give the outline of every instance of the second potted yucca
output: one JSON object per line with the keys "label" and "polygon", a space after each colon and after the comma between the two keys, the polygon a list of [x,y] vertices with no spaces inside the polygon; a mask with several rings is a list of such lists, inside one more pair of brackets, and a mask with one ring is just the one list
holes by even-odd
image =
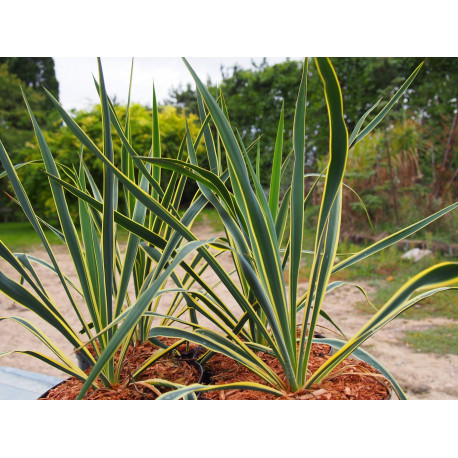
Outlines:
{"label": "second potted yucca", "polygon": [[[315,64],[322,82],[328,111],[330,136],[328,165],[316,181],[323,179],[325,183],[320,207],[307,292],[298,296],[298,278],[301,267],[304,212],[313,189],[305,196],[305,131],[308,61],[304,62],[304,70],[298,93],[294,123],[293,152],[286,160],[291,160],[294,166],[290,186],[280,202],[279,188],[284,164],[282,154],[283,114],[280,119],[274,154],[270,193],[266,196],[260,184],[260,178],[252,166],[243,143],[230,126],[223,97],[217,102],[185,60],[197,86],[199,107],[210,169],[202,168],[197,161],[194,145],[189,132],[186,139],[188,161],[148,157],[137,158],[145,163],[169,169],[197,182],[203,198],[216,209],[225,227],[226,238],[210,242],[205,240],[197,249],[240,308],[238,318],[209,285],[200,284],[201,288],[182,290],[196,316],[203,315],[212,322],[212,328],[201,326],[198,322],[190,323],[190,330],[173,326],[152,326],[150,333],[152,339],[163,337],[186,340],[205,349],[197,359],[202,363],[207,363],[219,353],[247,368],[261,379],[263,383],[240,381],[228,384],[174,386],[175,390],[162,394],[158,399],[176,399],[193,394],[217,390],[240,389],[258,390],[279,396],[287,396],[309,392],[317,387],[348,357],[352,354],[376,367],[390,382],[397,396],[402,399],[405,395],[397,382],[373,357],[359,348],[361,344],[398,315],[425,298],[454,287],[458,278],[458,263],[443,263],[432,266],[414,277],[398,290],[356,334],[346,341],[335,339],[319,339],[320,344],[326,344],[335,349],[334,354],[312,371],[309,364],[318,317],[322,315],[333,322],[321,309],[324,296],[342,284],[332,280],[332,275],[404,239],[458,206],[454,204],[368,247],[336,264],[342,208],[342,189],[349,150],[377,126],[410,85],[422,66],[418,67],[381,111],[365,126],[365,120],[378,104],[367,111],[349,136],[344,118],[341,91],[337,76],[329,59],[316,57]],[[231,253],[238,282],[216,262],[207,248],[210,244],[219,250]],[[144,311],[140,304],[132,308],[119,331],[128,333]],[[114,342],[101,357],[82,390],[80,398],[117,346]],[[194,235],[184,228],[175,226],[176,235],[194,243]],[[266,355],[273,357],[282,368],[278,371],[266,363]],[[165,386],[163,381],[153,379],[146,382],[155,387]],[[208,122],[210,117],[216,129],[216,143]],[[147,205],[148,197],[138,195],[139,199]],[[223,164],[222,148],[225,153],[227,169]],[[298,313],[303,310],[303,318],[298,321]],[[126,179],[117,173],[123,183]]]}

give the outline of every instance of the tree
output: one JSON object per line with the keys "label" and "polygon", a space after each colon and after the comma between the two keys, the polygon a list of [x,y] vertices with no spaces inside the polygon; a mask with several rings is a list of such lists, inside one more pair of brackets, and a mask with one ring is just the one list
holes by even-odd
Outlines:
{"label": "tree", "polygon": [[172,105],[184,110],[186,114],[192,113],[198,116],[198,109],[196,97],[196,92],[192,89],[189,82],[184,90],[181,85],[177,88],[170,89],[169,94],[169,98],[165,102],[166,105]]}
{"label": "tree", "polygon": [[[54,70],[54,62],[52,58],[29,57],[0,57],[0,139],[12,158],[19,159],[25,156],[23,151],[35,144],[34,136],[29,116],[22,97],[21,88],[24,92],[31,106],[40,125],[49,130],[60,126],[55,122],[58,117],[52,109],[52,105],[41,89],[42,83],[58,98],[59,87]],[[0,198],[0,207],[9,206],[16,209],[2,191]],[[1,187],[6,188],[6,181],[2,179]],[[39,188],[34,191],[39,192]]]}
{"label": "tree", "polygon": [[[20,89],[21,85],[21,80],[16,76],[8,72],[7,65],[4,62],[0,67],[0,138],[6,149],[13,154],[34,138],[31,128],[30,121]],[[23,87],[24,91],[32,107],[36,112],[37,117],[42,123],[46,123],[47,117],[43,109],[45,102],[45,95],[37,91],[30,87]]]}
{"label": "tree", "polygon": [[[22,152],[27,146],[31,147],[35,143],[33,131],[30,120],[21,92],[20,87],[23,82],[16,76],[8,72],[7,63],[0,64],[0,139],[4,147],[17,164],[23,156]],[[43,110],[45,100],[45,96],[34,89],[30,87],[24,86],[24,91],[33,110],[35,110],[37,119],[43,124],[47,124],[48,115]],[[0,207],[8,207],[17,212],[17,206],[10,201],[3,191],[12,193],[5,178],[0,181]],[[0,173],[4,170],[0,164]]]}
{"label": "tree", "polygon": [[[292,128],[297,86],[301,77],[302,62],[288,61],[270,66],[265,61],[246,70],[239,67],[223,68],[221,85],[232,124],[238,129],[246,144],[251,144],[261,133],[261,154],[262,180],[264,185],[268,184],[270,165],[282,103],[285,107],[285,130],[284,155],[292,149]],[[457,102],[458,72],[458,58],[431,58],[426,60],[423,68],[400,102],[394,108],[384,123],[412,117],[425,125],[425,131],[437,148],[445,152]],[[423,58],[390,58],[347,57],[332,59],[342,87],[345,117],[350,133],[360,118],[379,98],[383,99],[372,116],[386,104],[405,80],[421,62]],[[321,86],[315,68],[310,65],[308,77],[308,91],[306,129],[306,149],[309,168],[316,164],[316,159],[328,154],[328,138],[326,113]],[[184,89],[174,89],[170,95],[170,102],[176,106],[184,107],[187,111],[197,113],[195,93],[189,85]],[[430,157],[424,152],[419,152],[423,165],[430,164]]]}
{"label": "tree", "polygon": [[55,73],[54,60],[50,57],[0,57],[0,65],[6,63],[9,72],[15,75],[29,87],[36,89],[39,89],[42,85],[45,87],[58,99],[59,91],[59,85]]}

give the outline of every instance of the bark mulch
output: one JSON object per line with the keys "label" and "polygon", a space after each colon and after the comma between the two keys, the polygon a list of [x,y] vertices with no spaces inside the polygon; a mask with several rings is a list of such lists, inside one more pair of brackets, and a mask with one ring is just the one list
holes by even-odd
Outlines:
{"label": "bark mulch", "polygon": [[[170,353],[150,366],[134,381],[132,375],[136,369],[157,351],[158,347],[148,342],[131,346],[128,350],[121,372],[121,383],[106,389],[99,379],[99,389],[91,388],[83,399],[92,400],[153,400],[168,389],[163,387],[149,388],[139,382],[154,378],[163,379],[185,385],[200,382],[216,385],[244,381],[264,383],[261,378],[233,360],[221,354],[215,354],[204,366],[206,377],[202,378],[202,374],[193,356],[200,353],[201,348],[191,344],[188,348],[184,344],[177,348],[178,352]],[[355,359],[347,359],[340,364],[324,381],[308,390],[303,390],[280,397],[264,392],[249,390],[226,390],[200,394],[200,399],[217,400],[380,400],[389,398],[390,392],[388,381],[370,365]],[[48,400],[71,400],[76,398],[83,385],[82,381],[72,377],[49,391],[46,397],[42,398]],[[313,344],[308,369],[310,376],[329,356],[330,346],[323,344]],[[276,358],[267,354],[259,353],[259,357],[263,359],[282,379],[286,380],[282,369]],[[175,339],[161,339],[169,346]]]}

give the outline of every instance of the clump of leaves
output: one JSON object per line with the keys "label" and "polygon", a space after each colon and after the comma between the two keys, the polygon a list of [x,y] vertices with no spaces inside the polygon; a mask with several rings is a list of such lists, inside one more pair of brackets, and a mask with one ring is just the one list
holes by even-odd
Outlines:
{"label": "clump of leaves", "polygon": [[[19,275],[18,282],[0,271],[0,291],[18,304],[29,309],[53,327],[94,365],[112,344],[119,350],[117,359],[111,352],[98,374],[105,386],[120,382],[120,373],[127,349],[133,340],[147,341],[152,321],[157,318],[161,323],[173,318],[168,313],[181,316],[190,309],[177,299],[178,291],[166,313],[158,313],[163,286],[171,274],[178,288],[190,287],[197,277],[195,273],[196,262],[191,266],[182,262],[184,258],[203,242],[179,246],[180,239],[171,237],[172,227],[165,224],[162,214],[166,214],[179,226],[184,228],[192,223],[205,204],[202,199],[180,218],[179,209],[187,179],[175,172],[171,174],[165,186],[160,185],[161,171],[157,166],[143,165],[132,146],[130,102],[127,107],[124,126],[120,121],[114,107],[107,97],[101,63],[99,59],[99,81],[96,86],[100,96],[102,144],[97,146],[47,90],[48,95],[70,130],[82,146],[75,153],[77,167],[65,166],[56,161],[24,92],[24,98],[38,143],[42,159],[14,165],[4,147],[0,142],[0,160],[5,170],[0,177],[8,176],[15,194],[14,198],[32,226],[49,257],[50,262],[22,253],[14,253],[0,240],[0,255]],[[43,169],[42,180],[50,184],[54,214],[59,220],[60,228],[55,228],[36,214],[17,174],[17,170],[38,162]],[[64,352],[34,324],[20,317],[9,316],[0,318],[16,322],[32,333],[50,350],[54,357],[32,350],[16,351],[39,359],[81,380],[89,379],[71,357]],[[79,327],[72,327],[34,269],[34,265],[43,266],[54,273],[78,319]],[[73,284],[64,273],[55,256],[49,238],[49,231],[67,246],[79,284]],[[158,108],[153,90],[151,157],[161,158],[161,143]],[[84,147],[97,159],[93,161],[103,174],[103,187],[100,187],[83,158]],[[127,332],[119,324],[127,315],[127,310],[142,306],[142,312]],[[173,346],[161,350],[136,370],[134,378],[162,355],[173,350]],[[122,145],[119,165],[115,168],[113,137]],[[76,226],[70,210],[69,199],[78,197]],[[121,250],[118,227],[129,233],[125,250]],[[177,159],[182,159],[185,153],[183,141],[175,151]],[[181,263],[186,269],[184,276],[179,277],[173,270]],[[78,304],[77,296],[81,297],[86,308],[85,313]],[[93,346],[95,357],[88,349],[88,343],[97,340]],[[147,198],[147,206],[138,198],[138,194]],[[197,137],[194,147],[198,148],[202,133]],[[129,284],[133,284],[134,292],[128,290]],[[116,173],[126,181],[122,183]],[[87,383],[96,384],[94,379]]]}
{"label": "clump of leaves", "polygon": [[[399,397],[404,397],[403,391],[390,374],[370,355],[358,348],[362,343],[397,316],[420,301],[441,291],[453,289],[458,279],[458,263],[440,263],[424,270],[405,282],[358,332],[348,340],[320,339],[339,350],[313,374],[308,375],[307,368],[314,333],[320,314],[337,326],[322,310],[324,295],[346,283],[331,280],[331,276],[411,235],[457,207],[456,203],[375,243],[335,264],[342,217],[342,192],[349,150],[373,130],[404,93],[420,70],[419,66],[378,114],[364,126],[365,120],[378,106],[378,102],[366,112],[349,136],[344,119],[341,89],[330,59],[316,58],[315,63],[323,85],[330,125],[329,158],[326,168],[306,195],[304,185],[305,169],[305,129],[308,61],[305,62],[296,105],[293,136],[294,152],[283,161],[282,155],[283,133],[283,111],[280,117],[274,153],[270,190],[267,197],[260,184],[259,167],[253,167],[241,139],[232,129],[222,96],[219,105],[185,60],[199,91],[198,99],[202,122],[210,114],[217,130],[217,142],[223,145],[227,162],[227,171],[221,168],[221,158],[210,129],[206,128],[205,140],[212,167],[208,170],[200,168],[188,134],[187,145],[191,164],[144,157],[145,162],[180,171],[184,175],[195,179],[204,195],[217,211],[226,229],[226,240],[219,248],[231,252],[241,289],[228,289],[243,312],[242,319],[235,319],[229,309],[205,295],[198,297],[200,304],[196,306],[221,332],[198,326],[191,331],[167,327],[153,327],[150,335],[182,338],[206,346],[210,352],[204,359],[210,357],[212,352],[220,352],[245,365],[281,392],[294,392],[320,382],[342,361],[352,353],[371,363],[390,379]],[[309,253],[302,248],[305,211],[312,192],[321,178],[325,182],[315,234],[314,250]],[[307,291],[302,296],[298,296],[298,281],[302,256],[312,256],[312,263]],[[256,355],[256,351],[270,352],[278,358],[286,376],[286,384]],[[290,185],[281,201],[279,193],[281,175],[289,160],[294,167]],[[179,397],[198,388],[187,387],[168,394],[167,398]],[[227,284],[226,272],[216,272],[222,283]],[[240,383],[246,388],[267,389],[258,385]],[[305,312],[302,321],[297,320],[300,310]]]}

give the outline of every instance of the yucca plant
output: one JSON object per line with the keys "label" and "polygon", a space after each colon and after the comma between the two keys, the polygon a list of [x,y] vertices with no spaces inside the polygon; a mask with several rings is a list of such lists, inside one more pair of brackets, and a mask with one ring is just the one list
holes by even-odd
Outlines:
{"label": "yucca plant", "polygon": [[[47,92],[83,145],[73,168],[64,167],[55,160],[24,94],[24,98],[36,135],[44,168],[43,179],[49,181],[60,226],[58,230],[35,213],[16,171],[29,164],[14,164],[0,142],[0,160],[5,170],[0,177],[8,177],[15,194],[14,198],[39,236],[51,262],[22,253],[13,253],[0,240],[0,256],[20,275],[17,281],[0,272],[0,291],[17,303],[29,309],[61,333],[61,335],[93,365],[118,333],[117,325],[132,304],[141,304],[146,312],[120,340],[120,353],[116,363],[112,353],[99,375],[105,387],[119,382],[121,369],[129,345],[133,342],[148,340],[151,323],[155,318],[166,323],[173,313],[177,321],[188,310],[190,323],[195,322],[194,311],[175,298],[166,313],[160,314],[157,310],[163,292],[159,292],[169,277],[182,289],[190,287],[203,271],[195,272],[199,257],[189,265],[182,262],[186,255],[202,243],[198,241],[190,246],[179,247],[167,242],[171,237],[172,227],[164,224],[159,212],[169,215],[179,225],[190,225],[207,201],[200,199],[182,218],[179,213],[186,177],[174,172],[164,190],[160,186],[160,167],[140,162],[132,146],[129,109],[131,86],[130,82],[126,121],[123,126],[106,94],[102,67],[99,59],[99,82],[94,82],[100,95],[104,142],[102,151],[80,130],[51,94]],[[1,317],[0,320],[11,320],[20,324],[32,333],[54,353],[55,358],[33,350],[20,350],[16,351],[39,359],[81,380],[86,380],[87,376],[77,365],[71,355],[67,355],[33,323],[19,317]],[[34,264],[44,266],[52,271],[60,282],[82,328],[73,329],[55,301],[45,288],[34,268]],[[74,284],[63,274],[42,227],[47,227],[65,244],[72,259],[79,284]],[[83,160],[84,146],[104,160],[103,175],[103,187],[97,184]],[[152,134],[151,157],[160,158],[161,153],[157,103],[153,87]],[[114,156],[112,142],[112,126],[122,140],[120,172],[129,182],[122,187],[113,170]],[[66,189],[79,197],[77,225],[71,218],[68,202],[69,194]],[[178,344],[161,350],[137,369],[133,377],[137,376],[158,358],[175,348]],[[130,230],[124,254],[118,239],[118,226]],[[156,205],[147,207],[135,197],[135,192],[140,192]],[[180,278],[173,270],[181,261],[187,272]],[[177,153],[177,160],[184,159],[184,141]],[[171,251],[176,258],[172,264],[168,263]],[[196,149],[203,134],[203,130],[194,143]],[[94,356],[88,349],[89,342],[93,343]],[[77,296],[81,296],[85,309],[80,306]],[[133,283],[134,292],[128,290],[129,282]],[[152,283],[155,293],[147,294]]]}
{"label": "yucca plant", "polygon": [[[267,197],[260,184],[259,170],[254,170],[242,141],[231,127],[223,99],[219,105],[186,61],[185,62],[196,83],[202,122],[207,117],[204,104],[212,119],[226,154],[227,172],[221,169],[221,155],[215,147],[209,127],[205,127],[205,140],[212,170],[199,168],[190,135],[186,141],[191,164],[173,160],[142,158],[144,162],[171,169],[197,181],[203,194],[218,212],[225,226],[227,238],[219,247],[231,252],[241,288],[230,292],[243,312],[242,318],[234,322],[230,310],[212,301],[208,294],[190,293],[197,301],[196,308],[210,319],[219,332],[196,325],[192,331],[163,326],[153,327],[150,335],[180,338],[205,346],[209,351],[202,360],[209,358],[212,352],[220,352],[248,367],[276,389],[277,393],[294,392],[320,382],[341,362],[352,353],[370,363],[389,379],[399,398],[405,398],[402,389],[385,368],[369,354],[359,348],[362,343],[401,313],[425,298],[449,289],[455,289],[458,281],[458,264],[449,262],[435,265],[419,273],[398,290],[360,330],[348,340],[319,339],[337,349],[336,353],[308,378],[307,369],[318,318],[320,314],[334,324],[321,308],[325,295],[345,283],[331,280],[332,275],[390,246],[421,229],[457,207],[456,203],[336,263],[342,208],[342,191],[348,155],[352,147],[377,126],[410,85],[424,64],[420,64],[384,108],[364,126],[366,119],[378,106],[379,101],[365,113],[349,137],[344,119],[341,91],[337,76],[329,59],[316,58],[315,63],[322,82],[329,118],[329,159],[326,169],[317,178],[310,192],[305,196],[304,178],[314,174],[305,174],[305,130],[308,60],[304,64],[303,74],[298,93],[294,122],[292,158],[294,167],[290,185],[281,202],[279,198],[280,181],[285,164],[282,160],[283,112],[281,112],[274,154],[270,191]],[[319,179],[324,179],[324,187],[316,230],[313,252],[305,252],[302,245],[305,208]],[[189,393],[236,387],[269,390],[266,386],[249,383],[240,383],[235,385],[214,387],[192,385],[163,395],[161,399],[177,399]],[[298,296],[298,281],[302,258],[306,255],[312,257],[308,288],[304,295]],[[257,351],[269,352],[277,357],[286,375],[286,384],[256,355]],[[304,309],[303,319],[298,321],[298,313]],[[160,381],[149,382],[160,385]],[[229,175],[228,185],[225,174]]]}
{"label": "yucca plant", "polygon": [[[155,167],[166,168],[198,183],[200,191],[181,221],[136,185],[132,179],[95,148],[87,137],[55,101],[56,106],[64,120],[85,146],[102,161],[132,195],[171,229],[166,245],[162,244],[154,275],[141,297],[118,318],[122,323],[96,363],[79,396],[81,398],[124,340],[148,313],[148,304],[156,294],[160,294],[161,282],[154,280],[180,264],[201,288],[191,288],[178,284],[174,291],[183,295],[193,318],[181,323],[189,325],[191,330],[169,325],[177,319],[172,316],[167,326],[152,326],[149,338],[171,337],[205,346],[209,351],[200,359],[204,361],[217,351],[243,364],[264,379],[270,386],[246,382],[219,386],[195,385],[184,387],[161,380],[150,380],[145,383],[175,388],[159,399],[174,399],[213,389],[246,388],[268,391],[279,395],[300,390],[319,382],[345,358],[352,353],[369,362],[390,380],[399,398],[405,398],[401,388],[385,368],[359,346],[378,330],[408,308],[425,298],[444,290],[453,289],[458,277],[458,264],[442,263],[420,273],[408,282],[349,340],[326,339],[321,341],[339,350],[311,376],[307,378],[307,366],[319,314],[335,324],[321,309],[325,294],[341,286],[344,282],[330,280],[332,275],[400,241],[456,208],[457,203],[384,239],[335,265],[341,216],[342,189],[349,150],[377,126],[410,85],[422,66],[418,67],[384,108],[363,128],[366,119],[378,105],[379,101],[365,113],[349,137],[344,120],[341,91],[331,61],[319,57],[315,61],[323,85],[330,123],[330,147],[328,167],[316,179],[311,191],[305,196],[305,125],[308,61],[305,61],[296,107],[293,138],[294,151],[282,162],[283,112],[281,112],[274,154],[270,192],[267,198],[260,184],[259,171],[252,168],[247,152],[241,140],[231,128],[223,96],[216,101],[185,60],[198,88],[198,103],[202,125],[200,135],[205,139],[210,169],[203,169],[197,162],[194,143],[188,131],[186,138],[188,161],[150,157],[132,157],[138,167],[140,160]],[[193,218],[208,202],[215,208],[225,225],[226,239],[199,242],[189,228]],[[302,248],[304,210],[317,183],[322,178],[325,182],[317,226],[314,250],[307,252]],[[184,256],[195,249],[198,253],[194,260],[203,260],[205,268],[210,267],[240,307],[241,317],[237,318],[224,302],[193,268],[184,262]],[[298,282],[301,260],[304,254],[313,258],[308,289],[303,296],[298,297]],[[285,372],[286,383],[256,355],[259,351],[271,353],[277,357]],[[225,272],[208,245],[233,254],[234,272]],[[280,180],[289,160],[295,165],[290,186],[280,202]],[[128,225],[123,222],[123,226],[147,241],[145,252],[150,253],[155,249],[156,240],[145,238],[139,225]],[[92,206],[91,197],[60,181],[61,185]],[[199,315],[209,318],[214,326],[211,330],[198,324]],[[210,117],[217,131],[216,143],[210,128]],[[299,322],[296,316],[303,308],[305,317]],[[130,144],[124,138],[124,145],[132,153]],[[224,149],[227,169],[222,156]],[[287,269],[288,282],[283,278]]]}
{"label": "yucca plant", "polygon": [[[375,332],[409,307],[426,297],[453,287],[458,275],[457,263],[439,264],[419,274],[401,288],[357,334],[346,342],[333,339],[320,340],[341,349],[312,376],[307,378],[307,364],[319,314],[335,324],[320,308],[326,294],[344,283],[330,280],[331,275],[409,236],[455,208],[455,204],[384,239],[334,265],[338,245],[343,181],[349,149],[378,125],[420,71],[420,65],[386,106],[362,129],[367,116],[376,109],[378,102],[363,116],[349,139],[343,116],[342,98],[337,78],[329,59],[316,58],[316,64],[323,84],[330,122],[330,151],[328,167],[316,179],[312,189],[306,196],[304,191],[305,163],[305,124],[308,60],[305,64],[297,101],[293,137],[294,151],[282,162],[283,117],[281,113],[274,155],[270,194],[266,197],[259,181],[259,169],[253,170],[247,153],[255,144],[246,148],[231,127],[222,94],[216,101],[185,60],[198,88],[198,104],[202,126],[196,140],[188,132],[176,160],[160,158],[158,146],[159,127],[153,121],[153,143],[150,155],[138,154],[133,147],[128,126],[122,127],[106,94],[101,68],[99,89],[103,110],[105,146],[102,153],[52,96],[48,94],[62,118],[88,152],[95,155],[104,165],[104,190],[100,192],[81,162],[79,173],[66,170],[70,181],[61,178],[37,126],[35,126],[57,205],[65,197],[64,190],[78,196],[80,208],[92,223],[85,230],[84,242],[72,243],[74,227],[64,228],[65,210],[59,209],[64,240],[78,260],[78,252],[85,256],[79,280],[92,295],[102,299],[99,312],[100,318],[92,334],[86,322],[87,340],[71,342],[85,352],[87,341],[97,339],[101,347],[89,376],[67,371],[86,380],[78,398],[83,397],[99,375],[109,384],[119,372],[114,366],[114,355],[120,347],[124,351],[134,335],[144,339],[148,337],[156,343],[159,336],[177,338],[176,344],[157,352],[148,364],[186,340],[208,348],[202,362],[219,352],[241,363],[263,378],[271,386],[242,382],[231,386],[269,391],[278,395],[299,390],[323,379],[339,362],[352,353],[371,363],[390,379],[399,397],[405,397],[398,384],[376,360],[358,347]],[[325,180],[314,249],[307,253],[302,246],[304,211],[318,180]],[[208,203],[216,209],[225,225],[226,237],[222,239],[198,240],[191,227],[195,218]],[[6,152],[2,149],[1,158],[19,201],[40,234],[40,220],[33,213]],[[183,387],[161,379],[144,382],[175,389],[159,397],[163,399],[194,398],[198,391],[230,388],[195,385]],[[241,317],[229,309],[213,287],[203,280],[202,271],[211,268],[240,307]],[[179,196],[186,179],[196,180],[200,188],[190,206],[181,217],[178,212]],[[306,255],[313,259],[308,291],[298,298],[298,282],[301,260]],[[3,276],[3,291],[27,306],[30,293]],[[61,319],[42,297],[42,288],[28,275],[27,281],[47,307],[36,307],[34,311],[45,316],[52,310],[50,321],[60,323]],[[258,351],[273,353],[285,371],[286,383],[257,356]],[[123,151],[120,168],[114,164],[110,143],[111,124],[121,138]],[[115,244],[117,224],[130,232],[125,258],[121,259]],[[280,181],[289,160],[295,165],[290,187],[280,201]],[[157,299],[167,292],[176,294],[171,307],[164,316],[157,312]],[[199,167],[195,151],[202,138],[205,142],[210,170]],[[230,251],[234,261],[234,270],[228,273],[218,261],[218,254]],[[172,169],[173,177],[164,192],[159,185],[159,168]],[[126,294],[128,278],[133,271],[135,276],[136,295],[131,301]],[[118,185],[122,187],[126,201],[124,214],[116,206]],[[210,319],[214,326],[211,330],[198,324],[200,315]],[[17,258],[3,250],[10,265],[17,265]],[[163,289],[168,276],[175,282],[175,288]],[[217,130],[216,142],[209,127],[212,122]],[[178,265],[185,270],[184,276],[179,278],[176,269]],[[151,322],[154,316],[163,320],[159,326]],[[302,309],[305,313],[300,323],[296,317]],[[96,244],[93,254],[84,248]],[[172,326],[179,321],[189,329]],[[86,188],[85,173],[92,191]],[[90,273],[89,262],[97,268]],[[68,287],[68,281],[62,276],[63,285]]]}

